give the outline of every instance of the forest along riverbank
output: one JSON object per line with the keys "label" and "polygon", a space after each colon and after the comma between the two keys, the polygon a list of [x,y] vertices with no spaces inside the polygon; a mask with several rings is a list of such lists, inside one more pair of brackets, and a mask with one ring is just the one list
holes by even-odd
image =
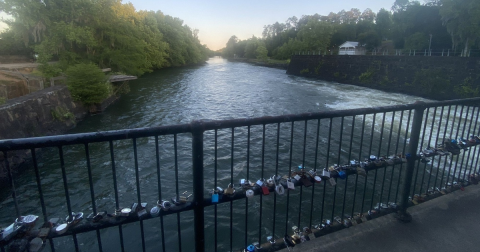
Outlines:
{"label": "forest along riverbank", "polygon": [[[216,120],[280,115],[411,103],[422,98],[395,93],[389,93],[367,88],[288,75],[281,69],[258,67],[242,62],[232,62],[216,57],[209,60],[205,65],[180,68],[162,69],[131,82],[131,91],[124,95],[101,114],[88,116],[68,133],[91,132],[189,123],[193,120],[202,119]],[[57,148],[43,149],[37,161],[49,216],[64,217],[66,213],[64,191],[60,166]],[[83,146],[67,146],[63,148],[65,164],[68,180],[72,211],[90,213],[89,180],[85,162],[85,150]],[[115,200],[108,143],[96,143],[89,146],[97,209],[113,210]],[[117,177],[119,200],[124,207],[136,201],[135,188],[136,179],[132,155],[131,141],[114,141],[116,173],[123,175]],[[139,160],[142,200],[151,204],[158,200],[158,195],[149,192],[157,192],[155,158],[150,158],[155,152],[155,141],[150,138],[142,138],[137,141],[137,153]],[[28,163],[26,172],[14,177],[19,204],[25,213],[39,214],[39,198],[32,164]],[[175,161],[174,140],[172,136],[159,138],[161,150],[162,196],[170,199],[175,193]],[[180,133],[177,137],[178,166],[182,175],[178,182],[181,190],[188,190],[192,182],[189,174],[191,165],[191,136]],[[219,185],[227,186],[231,178],[222,176],[231,172],[231,130],[219,130],[218,135],[218,149]],[[235,129],[235,158],[233,162],[235,180],[246,177],[246,129]],[[1,190],[0,195],[0,223],[10,223],[15,207],[8,190]],[[214,177],[213,171],[212,132],[206,135],[205,177]],[[281,156],[279,161],[282,172],[288,171],[289,134],[286,126],[282,131],[288,134],[281,136]],[[275,165],[273,140],[268,140],[265,158],[266,175],[272,176]],[[261,144],[262,127],[251,127],[251,153],[261,153]],[[95,235],[88,233],[78,237],[85,250],[96,248]],[[296,144],[292,150],[292,164],[297,165],[302,163],[303,149]],[[249,165],[252,172],[262,165],[261,155],[251,155]],[[113,237],[112,242],[104,246],[115,246],[119,244],[114,230],[102,230],[102,235]],[[186,226],[182,228],[182,235],[192,231],[190,214],[182,215]],[[56,249],[60,251],[70,251],[73,245],[56,240]],[[146,241],[154,239],[157,226],[147,225]],[[166,217],[165,230],[176,230],[175,220]],[[328,131],[321,134],[322,153],[326,153]],[[295,126],[295,139],[303,139],[303,126]],[[138,236],[138,229],[123,229],[126,236]],[[187,251],[193,246],[184,238],[181,246]],[[127,244],[127,250],[133,250],[141,244],[134,242]],[[159,244],[148,242],[147,250],[157,249]],[[229,223],[223,222],[218,223],[220,229],[229,228]],[[166,239],[176,239],[176,233],[166,233]],[[272,139],[272,129],[268,128],[267,139]],[[249,217],[249,221],[260,223],[257,217]],[[308,148],[307,157],[311,156],[315,148]],[[234,219],[234,225],[242,225],[243,221]],[[340,122],[334,121],[333,128],[340,128]],[[366,121],[367,127],[373,123],[370,116]],[[309,161],[305,166],[313,167],[313,163]],[[278,209],[285,209],[281,201]],[[209,221],[205,224],[211,228],[213,224]],[[261,175],[251,173],[252,178]],[[110,248],[105,250],[116,250],[116,246]],[[226,250],[226,244],[219,244]],[[311,124],[309,130],[315,129]],[[256,211],[253,207],[248,211]]]}

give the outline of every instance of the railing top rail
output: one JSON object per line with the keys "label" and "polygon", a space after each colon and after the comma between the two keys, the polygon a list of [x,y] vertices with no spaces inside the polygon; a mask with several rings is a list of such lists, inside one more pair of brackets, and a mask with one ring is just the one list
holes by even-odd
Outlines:
{"label": "railing top rail", "polygon": [[388,112],[411,110],[411,109],[454,105],[480,105],[480,98],[469,98],[456,100],[429,102],[420,102],[408,104],[368,108],[315,112],[297,114],[251,118],[224,120],[205,120],[195,121],[189,124],[185,124],[143,128],[127,129],[88,133],[84,133],[27,138],[0,140],[0,151],[7,151],[25,149],[62,146],[67,145],[81,144],[138,138],[192,132],[193,128],[200,129],[204,131],[209,130],[251,126],[258,125],[301,121],[317,119],[324,119],[349,116]]}

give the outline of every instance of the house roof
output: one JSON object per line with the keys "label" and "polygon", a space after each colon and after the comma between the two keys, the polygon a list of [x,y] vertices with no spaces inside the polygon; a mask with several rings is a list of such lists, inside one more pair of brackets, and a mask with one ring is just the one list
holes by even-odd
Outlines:
{"label": "house roof", "polygon": [[346,42],[339,46],[339,48],[348,48],[352,47],[354,48],[358,47],[359,43],[360,42],[347,41]]}

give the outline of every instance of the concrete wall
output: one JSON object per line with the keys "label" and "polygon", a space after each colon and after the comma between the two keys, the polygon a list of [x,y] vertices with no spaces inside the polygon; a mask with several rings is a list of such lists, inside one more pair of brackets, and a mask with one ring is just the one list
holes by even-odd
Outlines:
{"label": "concrete wall", "polygon": [[288,74],[317,78],[328,81],[351,84],[393,92],[397,92],[439,100],[444,100],[480,96],[480,58],[443,57],[405,56],[369,56],[327,55],[323,56],[315,55],[293,55],[287,71]]}
{"label": "concrete wall", "polygon": [[[78,102],[74,102],[66,86],[56,86],[24,96],[9,100],[6,104],[0,106],[0,139],[8,139],[43,136],[62,134],[75,127],[76,123],[84,118],[87,114],[87,109]],[[19,164],[23,163],[29,156],[29,151],[9,152],[8,159],[11,167],[16,171]],[[6,171],[4,154],[0,152],[0,183],[6,179]]]}

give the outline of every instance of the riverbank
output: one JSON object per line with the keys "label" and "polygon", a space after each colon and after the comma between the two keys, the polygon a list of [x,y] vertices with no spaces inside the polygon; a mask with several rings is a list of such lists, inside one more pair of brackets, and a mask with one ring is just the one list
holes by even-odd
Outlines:
{"label": "riverbank", "polygon": [[289,60],[284,61],[280,60],[273,60],[269,59],[265,60],[252,59],[244,58],[236,58],[234,59],[228,59],[229,61],[236,62],[244,62],[252,64],[257,66],[261,66],[274,68],[287,70],[290,62]]}

